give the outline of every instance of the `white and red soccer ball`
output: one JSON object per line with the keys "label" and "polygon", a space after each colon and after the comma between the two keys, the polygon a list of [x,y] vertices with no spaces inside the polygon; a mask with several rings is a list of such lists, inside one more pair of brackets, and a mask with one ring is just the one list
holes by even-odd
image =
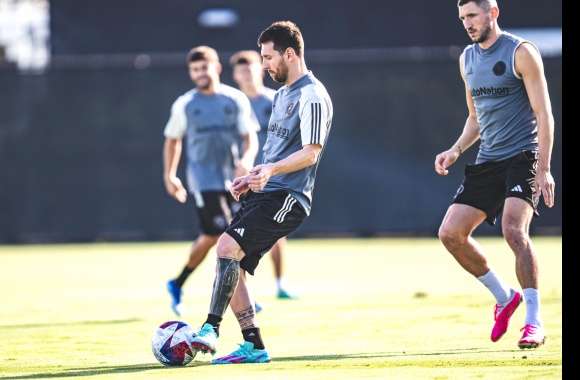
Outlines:
{"label": "white and red soccer ball", "polygon": [[193,329],[187,323],[179,321],[168,321],[159,326],[154,333],[152,340],[152,350],[155,357],[160,363],[166,366],[184,366],[191,362],[197,353],[195,349],[192,350],[191,343],[194,333]]}

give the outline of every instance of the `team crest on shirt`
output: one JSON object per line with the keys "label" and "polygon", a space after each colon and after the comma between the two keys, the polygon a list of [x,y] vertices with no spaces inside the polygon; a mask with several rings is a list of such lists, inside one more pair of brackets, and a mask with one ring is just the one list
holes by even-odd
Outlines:
{"label": "team crest on shirt", "polygon": [[493,71],[496,76],[500,76],[504,74],[506,71],[506,66],[505,62],[502,61],[498,61],[493,67]]}
{"label": "team crest on shirt", "polygon": [[290,103],[287,108],[286,111],[286,115],[287,117],[291,115],[292,113],[292,111],[296,103]]}

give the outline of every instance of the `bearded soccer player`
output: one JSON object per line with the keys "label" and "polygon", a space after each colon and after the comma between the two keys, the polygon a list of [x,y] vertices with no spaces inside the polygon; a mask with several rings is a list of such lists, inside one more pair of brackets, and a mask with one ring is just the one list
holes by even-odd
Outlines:
{"label": "bearded soccer player", "polygon": [[318,165],[331,128],[333,110],[331,100],[323,84],[307,69],[304,56],[304,43],[300,29],[292,22],[283,21],[274,23],[262,32],[258,40],[264,67],[275,81],[285,84],[275,93],[265,146],[263,163],[252,168],[248,175],[236,178],[231,188],[232,196],[242,201],[242,206],[225,232],[220,236],[217,247],[218,258],[209,311],[206,321],[192,339],[192,347],[198,351],[215,353],[220,324],[228,304],[238,319],[244,341],[237,350],[226,356],[213,360],[213,364],[252,363],[262,363],[271,361],[256,321],[252,300],[246,284],[246,272],[253,274],[261,258],[281,238],[295,231],[310,213],[314,184]]}
{"label": "bearded soccer player", "polygon": [[[464,180],[445,216],[439,230],[439,239],[463,268],[479,280],[495,297],[494,323],[491,333],[491,341],[496,342],[505,334],[511,317],[524,299],[526,306],[525,324],[518,346],[522,348],[535,348],[544,343],[545,333],[540,313],[540,294],[538,288],[538,265],[535,250],[529,235],[529,227],[542,195],[546,207],[553,207],[555,185],[550,169],[554,129],[554,121],[540,52],[532,43],[512,34],[502,31],[498,24],[499,9],[496,0],[458,0],[459,17],[473,44],[466,47],[460,58],[460,71],[465,84],[468,115],[462,134],[451,148],[435,156],[435,171],[440,175],[448,175],[448,169],[471,145],[480,140],[479,150],[475,164],[466,166]],[[471,235],[484,220],[493,225],[498,215],[502,216],[502,231],[504,238],[515,255],[516,273],[522,292],[504,282],[487,262],[483,248]]]}
{"label": "bearded soccer player", "polygon": [[[245,173],[252,168],[257,149],[257,122],[253,116],[251,106],[247,98],[241,91],[220,82],[221,66],[217,52],[213,48],[205,46],[199,46],[192,49],[187,56],[187,63],[191,80],[195,83],[195,88],[178,97],[171,109],[171,115],[164,131],[165,138],[164,149],[164,182],[167,193],[181,203],[185,203],[188,193],[193,195],[200,223],[201,233],[191,247],[188,261],[178,276],[167,283],[172,309],[179,316],[181,312],[182,287],[190,275],[203,260],[231,221],[236,210],[236,203],[229,192],[229,186],[235,177]],[[184,137],[186,140],[185,149],[187,157],[187,191],[177,175]],[[243,140],[241,152],[237,148]]]}
{"label": "bearded soccer player", "polygon": [[[230,64],[233,70],[233,78],[242,92],[249,98],[253,111],[260,126],[258,133],[259,148],[255,161],[255,165],[261,164],[263,159],[263,148],[267,138],[269,121],[272,111],[272,102],[276,91],[265,86],[263,82],[264,71],[261,66],[261,57],[255,50],[244,50],[234,53],[230,59]],[[276,281],[278,299],[292,299],[295,297],[283,286],[283,253],[285,249],[287,241],[286,237],[282,237],[272,248],[270,254],[272,259]]]}

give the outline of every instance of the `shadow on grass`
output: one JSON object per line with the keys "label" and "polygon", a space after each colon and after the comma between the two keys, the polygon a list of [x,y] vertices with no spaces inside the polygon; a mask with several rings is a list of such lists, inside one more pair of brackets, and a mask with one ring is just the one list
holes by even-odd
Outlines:
{"label": "shadow on grass", "polygon": [[142,321],[142,319],[136,318],[130,318],[132,319],[112,320],[105,320],[83,321],[52,323],[25,324],[0,325],[0,330],[5,329],[14,329],[37,328],[49,327],[70,326],[76,326],[99,325],[105,325],[120,324],[133,323]]}
{"label": "shadow on grass", "polygon": [[[424,357],[446,355],[463,355],[471,353],[475,354],[486,353],[513,352],[520,352],[520,350],[491,350],[483,348],[465,348],[459,349],[440,350],[435,352],[408,352],[402,351],[366,353],[340,354],[314,355],[299,356],[277,357],[272,359],[273,363],[308,361],[321,361],[351,359],[395,358],[398,357]],[[64,378],[69,377],[90,376],[110,374],[133,373],[152,370],[160,371],[166,368],[156,363],[150,363],[148,364],[143,364],[112,366],[89,367],[83,368],[74,368],[47,373],[40,373],[10,377],[0,377],[0,380],[46,379],[62,377]],[[185,367],[170,367],[180,369],[178,368],[198,367],[210,365],[210,362],[194,361]]]}
{"label": "shadow on grass", "polygon": [[[39,373],[17,376],[0,377],[0,380],[46,379],[55,378],[80,377],[114,374],[136,373],[138,372],[155,370],[159,371],[166,370],[167,367],[163,367],[161,364],[153,363],[148,363],[144,364],[125,365],[113,366],[107,366],[80,368],[74,368],[45,373]],[[187,367],[168,367],[172,369],[185,369],[189,367],[197,367],[210,365],[210,362],[193,361]]]}
{"label": "shadow on grass", "polygon": [[358,353],[348,354],[311,355],[301,356],[277,357],[272,359],[272,362],[314,361],[337,360],[348,359],[361,359],[384,358],[407,357],[439,356],[444,355],[463,355],[471,353],[476,354],[480,353],[521,352],[521,350],[511,349],[505,350],[493,350],[482,348],[464,348],[460,349],[441,350],[434,352],[406,352],[404,351],[392,352]]}

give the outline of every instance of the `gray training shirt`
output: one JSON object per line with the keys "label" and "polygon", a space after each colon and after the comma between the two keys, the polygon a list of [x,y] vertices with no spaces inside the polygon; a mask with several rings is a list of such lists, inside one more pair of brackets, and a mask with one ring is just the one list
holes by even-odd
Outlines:
{"label": "gray training shirt", "polygon": [[263,159],[263,149],[267,136],[268,126],[272,110],[273,99],[276,91],[270,88],[264,87],[259,95],[249,99],[254,113],[260,127],[258,134],[259,147],[257,155],[255,159],[255,165],[261,164]]}
{"label": "gray training shirt", "polygon": [[527,41],[508,33],[503,32],[495,43],[489,49],[482,49],[477,43],[468,46],[464,51],[464,73],[468,87],[474,102],[479,125],[481,141],[476,163],[501,160],[509,158],[525,150],[531,150],[536,151],[538,143],[536,119],[529,101],[522,78],[517,75],[515,68],[515,53],[518,46]]}
{"label": "gray training shirt", "polygon": [[191,193],[196,194],[202,191],[228,191],[228,187],[234,177],[235,162],[241,157],[238,147],[241,136],[257,131],[258,125],[252,112],[250,103],[245,94],[235,88],[219,83],[216,94],[206,95],[194,89],[179,97],[173,104],[170,118],[164,130],[165,137],[179,139],[187,134],[187,139],[184,149],[187,155],[187,178],[188,188]]}
{"label": "gray training shirt", "polygon": [[[309,72],[290,85],[282,87],[275,93],[271,117],[269,122],[267,139],[264,148],[264,163],[271,163],[279,161],[300,150],[304,145],[315,144],[325,145],[331,128],[333,113],[333,108],[331,100],[323,84],[315,78],[313,74]],[[263,191],[268,192],[279,190],[287,190],[300,204],[308,216],[310,214],[313,191],[317,167],[322,157],[322,151],[316,164],[295,172],[272,176]]]}

